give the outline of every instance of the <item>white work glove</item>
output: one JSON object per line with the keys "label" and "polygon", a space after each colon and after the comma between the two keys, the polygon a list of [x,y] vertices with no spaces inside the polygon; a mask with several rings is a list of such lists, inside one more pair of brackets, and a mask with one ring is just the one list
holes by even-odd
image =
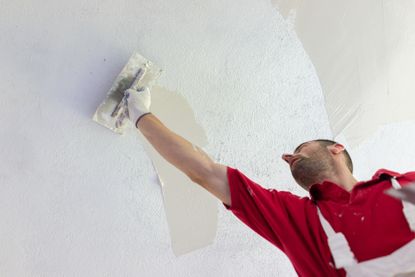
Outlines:
{"label": "white work glove", "polygon": [[143,116],[150,113],[151,97],[150,92],[148,87],[142,87],[137,90],[133,89],[127,89],[124,93],[125,98],[127,102],[128,111],[128,115],[131,122],[137,127],[137,123],[140,119]]}

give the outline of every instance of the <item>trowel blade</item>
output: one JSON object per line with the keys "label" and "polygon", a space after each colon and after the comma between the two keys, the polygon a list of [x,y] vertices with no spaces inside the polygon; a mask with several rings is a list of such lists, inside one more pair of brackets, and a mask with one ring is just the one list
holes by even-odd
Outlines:
{"label": "trowel blade", "polygon": [[[156,65],[142,56],[138,52],[134,52],[127,63],[114,81],[112,86],[108,92],[106,98],[99,106],[93,116],[93,120],[102,125],[119,134],[123,134],[126,128],[128,120],[120,120],[120,117],[125,115],[125,113],[115,111],[122,100],[124,95],[124,91],[132,86],[141,87],[145,86],[150,88],[163,71]],[[133,83],[133,81],[139,79],[139,82]],[[137,78],[136,77],[141,74],[141,78]]]}

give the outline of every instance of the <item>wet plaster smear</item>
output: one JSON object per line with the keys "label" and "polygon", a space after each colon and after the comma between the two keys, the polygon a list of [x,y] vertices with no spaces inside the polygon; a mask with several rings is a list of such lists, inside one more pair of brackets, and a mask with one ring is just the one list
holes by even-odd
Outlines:
{"label": "wet plaster smear", "polygon": [[[177,255],[184,254],[212,243],[216,235],[217,221],[217,200],[198,185],[192,182],[186,175],[170,164],[160,155],[154,149],[142,135],[138,132],[152,161],[159,178],[162,189],[165,210],[168,223],[173,251]],[[193,111],[183,96],[159,86],[155,86],[151,89],[152,101],[151,112],[157,116],[169,129],[191,141],[195,146],[200,147],[206,146],[208,142],[203,128],[196,123]]]}

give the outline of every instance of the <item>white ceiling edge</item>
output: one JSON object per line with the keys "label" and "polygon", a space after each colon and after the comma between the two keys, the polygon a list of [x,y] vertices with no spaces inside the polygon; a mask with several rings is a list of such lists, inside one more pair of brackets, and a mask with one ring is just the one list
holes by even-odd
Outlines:
{"label": "white ceiling edge", "polygon": [[415,100],[415,81],[413,77],[415,72],[415,54],[413,50],[415,43],[415,2],[410,0],[402,1],[328,1],[324,0],[312,1],[296,1],[274,0],[273,3],[286,18],[290,16],[297,34],[316,69],[323,91],[331,127],[335,136],[342,134],[352,147],[356,147],[366,139],[377,131],[379,127],[385,124],[415,119],[415,111],[412,107]]}

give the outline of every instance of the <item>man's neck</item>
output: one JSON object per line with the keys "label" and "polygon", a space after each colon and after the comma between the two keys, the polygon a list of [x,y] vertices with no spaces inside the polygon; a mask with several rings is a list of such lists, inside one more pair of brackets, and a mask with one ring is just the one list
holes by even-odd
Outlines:
{"label": "man's neck", "polygon": [[353,189],[353,188],[358,182],[350,172],[339,171],[334,173],[330,176],[328,176],[326,180],[328,180],[336,184],[344,189],[349,192]]}

